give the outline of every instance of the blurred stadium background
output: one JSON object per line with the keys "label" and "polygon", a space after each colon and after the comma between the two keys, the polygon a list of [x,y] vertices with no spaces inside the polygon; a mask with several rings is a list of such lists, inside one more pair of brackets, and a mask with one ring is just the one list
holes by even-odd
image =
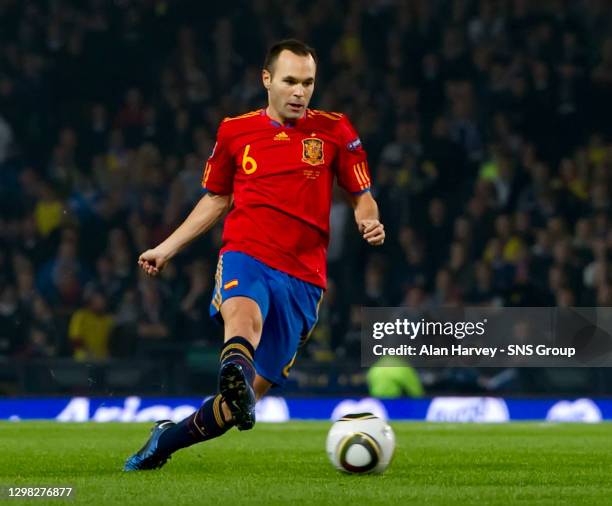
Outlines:
{"label": "blurred stadium background", "polygon": [[[197,241],[165,271],[161,280],[148,280],[136,267],[137,254],[165,238],[199,199],[202,165],[212,149],[216,127],[223,117],[258,108],[265,103],[259,70],[268,44],[291,35],[312,44],[321,56],[313,107],[347,113],[355,125],[367,150],[388,239],[383,249],[368,249],[355,231],[351,211],[340,193],[333,202],[328,289],[315,333],[298,361],[284,393],[306,396],[363,396],[380,386],[359,367],[360,307],[405,305],[612,306],[611,232],[612,122],[612,2],[601,0],[442,0],[252,1],[221,2],[142,0],[36,1],[0,0],[0,393],[4,395],[206,395],[215,388],[220,330],[207,316],[221,228]],[[435,369],[414,371],[405,366],[388,395],[434,396],[439,394],[585,396],[612,394],[612,375],[605,369]]]}

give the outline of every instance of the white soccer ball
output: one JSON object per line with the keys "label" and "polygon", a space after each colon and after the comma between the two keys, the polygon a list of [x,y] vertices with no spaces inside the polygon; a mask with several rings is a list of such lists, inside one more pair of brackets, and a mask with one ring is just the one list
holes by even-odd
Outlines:
{"label": "white soccer ball", "polygon": [[340,471],[357,474],[366,473],[381,473],[387,468],[391,461],[395,450],[395,436],[391,427],[383,420],[370,413],[359,413],[346,415],[334,423],[327,436],[326,447],[328,456],[333,466]]}

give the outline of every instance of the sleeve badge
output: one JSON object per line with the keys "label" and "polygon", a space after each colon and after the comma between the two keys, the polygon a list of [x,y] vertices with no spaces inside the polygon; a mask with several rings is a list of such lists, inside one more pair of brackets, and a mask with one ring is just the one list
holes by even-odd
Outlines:
{"label": "sleeve badge", "polygon": [[346,146],[349,151],[355,151],[360,148],[362,144],[360,138],[356,138],[356,139],[348,143]]}

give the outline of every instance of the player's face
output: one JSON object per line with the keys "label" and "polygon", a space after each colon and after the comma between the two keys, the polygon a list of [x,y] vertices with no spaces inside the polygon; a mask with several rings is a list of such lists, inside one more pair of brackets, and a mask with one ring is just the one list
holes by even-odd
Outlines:
{"label": "player's face", "polygon": [[316,68],[315,62],[311,55],[305,56],[297,55],[287,50],[283,50],[274,64],[272,74],[265,69],[262,76],[264,84],[268,91],[269,105],[268,114],[272,117],[283,122],[302,117],[310,101],[314,88]]}

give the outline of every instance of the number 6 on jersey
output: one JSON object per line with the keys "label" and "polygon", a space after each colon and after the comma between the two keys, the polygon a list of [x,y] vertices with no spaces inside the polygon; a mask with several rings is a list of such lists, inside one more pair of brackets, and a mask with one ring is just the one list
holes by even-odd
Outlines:
{"label": "number 6 on jersey", "polygon": [[252,157],[248,156],[250,148],[250,144],[247,144],[244,151],[242,161],[242,167],[244,171],[247,175],[254,173],[257,169],[257,164],[256,160]]}

